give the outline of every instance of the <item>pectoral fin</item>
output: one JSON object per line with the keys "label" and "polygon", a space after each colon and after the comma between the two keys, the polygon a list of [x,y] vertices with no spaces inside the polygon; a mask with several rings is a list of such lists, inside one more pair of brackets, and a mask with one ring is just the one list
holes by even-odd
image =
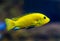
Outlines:
{"label": "pectoral fin", "polygon": [[29,25],[31,26],[26,27],[26,29],[30,29],[35,27],[35,25],[33,24]]}

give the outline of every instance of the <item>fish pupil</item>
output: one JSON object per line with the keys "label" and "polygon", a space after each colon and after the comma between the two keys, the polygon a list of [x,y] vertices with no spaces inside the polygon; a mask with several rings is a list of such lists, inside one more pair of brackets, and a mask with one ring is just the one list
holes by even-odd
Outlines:
{"label": "fish pupil", "polygon": [[43,18],[46,19],[46,17]]}

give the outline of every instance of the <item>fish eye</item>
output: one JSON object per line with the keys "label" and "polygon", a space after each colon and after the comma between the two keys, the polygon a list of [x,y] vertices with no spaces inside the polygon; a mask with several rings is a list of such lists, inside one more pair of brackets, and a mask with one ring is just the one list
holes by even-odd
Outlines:
{"label": "fish eye", "polygon": [[46,17],[43,18],[46,19]]}

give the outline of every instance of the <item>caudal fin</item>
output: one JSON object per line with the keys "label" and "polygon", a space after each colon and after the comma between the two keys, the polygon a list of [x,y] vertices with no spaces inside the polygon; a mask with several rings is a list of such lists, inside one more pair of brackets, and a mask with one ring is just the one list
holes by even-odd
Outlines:
{"label": "caudal fin", "polygon": [[7,31],[9,31],[15,27],[15,24],[13,20],[6,18],[5,20],[7,28],[6,27]]}

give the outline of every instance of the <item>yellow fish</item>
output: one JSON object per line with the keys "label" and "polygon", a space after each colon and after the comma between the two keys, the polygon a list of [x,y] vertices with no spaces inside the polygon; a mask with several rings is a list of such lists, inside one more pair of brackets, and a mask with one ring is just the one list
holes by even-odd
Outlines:
{"label": "yellow fish", "polygon": [[32,25],[37,26],[41,26],[49,22],[50,20],[50,18],[49,18],[45,15],[41,13],[30,13],[26,15],[21,17],[17,18],[18,19],[14,21],[13,19],[9,19],[7,18],[5,19],[7,26],[7,30],[9,31],[13,29],[15,27],[22,29],[23,28],[27,28]]}

